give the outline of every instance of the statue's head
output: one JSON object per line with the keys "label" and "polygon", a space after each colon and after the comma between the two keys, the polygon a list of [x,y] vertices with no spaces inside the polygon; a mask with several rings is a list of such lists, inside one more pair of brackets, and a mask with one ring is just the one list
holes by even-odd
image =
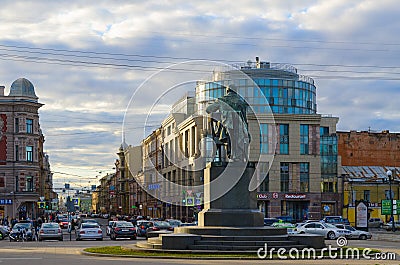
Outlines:
{"label": "statue's head", "polygon": [[232,84],[233,85],[231,85],[227,87],[226,88],[226,94],[232,93],[237,94],[236,90],[236,86]]}

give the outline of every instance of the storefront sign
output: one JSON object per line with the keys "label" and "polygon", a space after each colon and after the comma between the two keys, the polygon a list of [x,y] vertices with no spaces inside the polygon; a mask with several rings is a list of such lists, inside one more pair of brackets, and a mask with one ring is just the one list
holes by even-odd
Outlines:
{"label": "storefront sign", "polygon": [[306,194],[285,194],[284,197],[286,199],[306,199]]}
{"label": "storefront sign", "polygon": [[260,200],[266,200],[270,199],[270,194],[266,193],[258,193],[257,195],[257,199]]}
{"label": "storefront sign", "polygon": [[0,205],[12,205],[13,203],[12,204],[12,199],[0,199]]}

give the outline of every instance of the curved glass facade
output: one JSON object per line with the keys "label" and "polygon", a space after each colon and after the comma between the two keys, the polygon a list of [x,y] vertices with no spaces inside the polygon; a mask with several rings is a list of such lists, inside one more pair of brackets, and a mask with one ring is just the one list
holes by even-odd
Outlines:
{"label": "curved glass facade", "polygon": [[244,71],[250,78],[246,79],[242,79],[224,80],[211,82],[199,83],[196,88],[196,99],[198,104],[199,112],[203,112],[207,102],[220,97],[225,94],[225,86],[230,84],[234,84],[238,93],[252,106],[254,112],[259,114],[272,112],[278,114],[316,114],[317,110],[316,99],[316,88],[312,79],[301,80],[300,75],[294,74],[288,79],[287,75],[281,78],[283,70],[259,69],[253,69]]}

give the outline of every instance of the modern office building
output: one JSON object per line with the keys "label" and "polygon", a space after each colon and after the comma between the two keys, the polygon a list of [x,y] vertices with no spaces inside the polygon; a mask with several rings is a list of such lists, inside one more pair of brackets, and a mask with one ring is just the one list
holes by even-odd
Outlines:
{"label": "modern office building", "polygon": [[226,94],[226,88],[229,87],[239,94],[249,105],[247,116],[249,130],[252,138],[250,144],[249,161],[256,164],[256,178],[261,184],[258,188],[258,208],[268,217],[289,215],[295,220],[318,219],[326,215],[340,215],[342,211],[342,188],[339,174],[340,160],[338,156],[336,130],[338,118],[317,113],[316,86],[313,79],[299,74],[294,66],[262,62],[256,57],[256,61],[215,70],[208,81],[199,81],[194,89],[195,93],[186,94],[173,105],[171,113],[161,124],[161,126],[142,141],[143,164],[142,170],[135,179],[151,194],[150,202],[141,202],[144,211],[156,217],[192,219],[202,209],[204,194],[199,188],[204,183],[203,173],[206,163],[226,159],[226,152],[216,153],[209,141],[211,127],[206,109],[212,102]]}
{"label": "modern office building", "polygon": [[[214,99],[224,95],[226,86],[234,86],[237,93],[243,97],[251,107],[253,114],[248,115],[249,127],[253,137],[250,147],[250,161],[264,163],[257,168],[258,179],[264,179],[259,187],[258,200],[260,210],[268,217],[288,215],[296,220],[309,219],[318,219],[325,215],[340,214],[342,205],[338,177],[338,169],[341,164],[338,160],[337,149],[336,126],[338,118],[317,113],[316,87],[313,79],[297,73],[297,69],[289,65],[275,64],[267,62],[262,62],[256,57],[256,62],[237,65],[236,69],[223,72],[214,72],[213,79],[209,82],[199,83],[196,89],[196,97],[199,112],[203,113],[206,108]],[[273,156],[273,160],[261,158],[264,156]]]}

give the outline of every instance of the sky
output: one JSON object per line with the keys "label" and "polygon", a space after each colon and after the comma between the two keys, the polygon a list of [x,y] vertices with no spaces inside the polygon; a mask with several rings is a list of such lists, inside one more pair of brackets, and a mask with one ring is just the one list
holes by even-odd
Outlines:
{"label": "sky", "polygon": [[[400,95],[400,50],[399,21],[400,7],[397,0],[370,1],[366,0],[325,0],[207,1],[100,1],[59,0],[11,1],[2,0],[0,11],[0,85],[6,86],[6,95],[14,80],[24,76],[33,83],[39,102],[45,104],[40,110],[40,124],[45,137],[45,152],[49,155],[55,188],[70,182],[74,187],[82,187],[98,183],[100,177],[112,172],[122,138],[123,128],[133,133],[125,142],[137,146],[148,131],[156,127],[166,115],[170,106],[190,85],[181,85],[161,101],[154,102],[162,93],[167,75],[160,74],[164,68],[176,68],[175,76],[183,77],[193,68],[201,67],[195,78],[206,78],[215,63],[222,64],[244,63],[258,56],[263,61],[294,65],[299,73],[314,78],[317,88],[318,113],[340,117],[337,130],[363,130],[400,132],[400,108],[398,102]],[[127,111],[131,103],[135,105],[135,111]],[[189,75],[181,80],[191,80]],[[123,123],[126,116],[129,122]]]}

